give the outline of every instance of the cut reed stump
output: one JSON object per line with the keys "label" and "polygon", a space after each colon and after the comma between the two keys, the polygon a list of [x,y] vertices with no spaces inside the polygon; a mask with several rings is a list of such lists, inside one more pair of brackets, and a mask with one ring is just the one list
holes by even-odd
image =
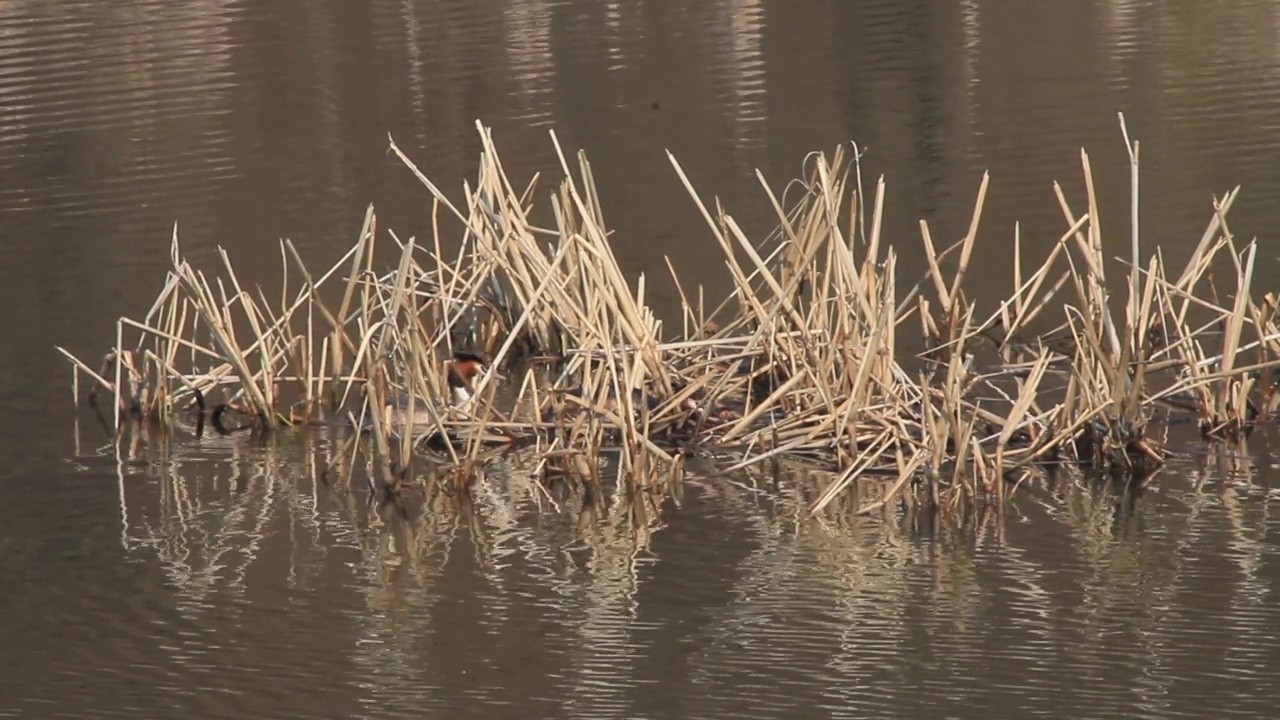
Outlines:
{"label": "cut reed stump", "polygon": [[[868,513],[900,499],[946,505],[968,498],[999,497],[1050,463],[1076,463],[1143,478],[1162,465],[1167,452],[1147,431],[1155,412],[1194,413],[1206,438],[1238,438],[1271,413],[1280,345],[1273,295],[1252,299],[1257,243],[1240,246],[1226,222],[1238,188],[1214,203],[1208,226],[1183,269],[1170,274],[1160,252],[1143,257],[1138,224],[1138,144],[1124,135],[1133,171],[1128,260],[1107,260],[1089,158],[1081,152],[1084,195],[1074,205],[1061,185],[1054,188],[1066,227],[1061,236],[1036,243],[1044,261],[1028,268],[1021,233],[1014,231],[1013,288],[985,315],[965,289],[988,187],[983,175],[966,234],[945,248],[919,223],[928,274],[912,285],[899,282],[896,245],[883,238],[884,178],[866,192],[856,160],[843,149],[812,155],[787,203],[756,173],[778,225],[763,241],[752,240],[731,215],[704,202],[673,155],[669,159],[724,258],[734,290],[714,307],[667,262],[681,309],[674,331],[650,307],[651,277],[627,277],[614,254],[589,161],[581,151],[570,161],[552,132],[563,180],[547,197],[551,226],[534,225],[535,183],[517,191],[506,175],[488,129],[477,124],[483,147],[477,183],[454,202],[391,141],[391,150],[429,192],[435,217],[428,242],[380,234],[370,206],[352,247],[323,273],[312,273],[288,240],[281,243],[282,289],[278,299],[244,289],[226,252],[208,276],[183,258],[175,229],[169,272],[154,303],[141,320],[119,319],[116,342],[98,371],[59,347],[93,391],[111,395],[116,429],[137,418],[167,425],[186,422],[234,433],[230,412],[250,431],[265,435],[293,425],[345,425],[371,450],[373,487],[401,488],[415,453],[435,453],[456,468],[454,483],[466,488],[497,452],[530,448],[541,472],[599,487],[602,448],[617,448],[619,481],[633,489],[669,487],[690,452],[718,457],[726,474],[789,457],[824,466],[833,476],[812,504],[815,514],[863,480],[881,483],[880,498],[859,508]],[[460,351],[489,361],[460,394],[453,374]],[[903,352],[911,328],[919,328],[924,355]],[[1106,276],[1119,267],[1126,281],[1119,293]],[[397,397],[417,411],[392,413]]]}

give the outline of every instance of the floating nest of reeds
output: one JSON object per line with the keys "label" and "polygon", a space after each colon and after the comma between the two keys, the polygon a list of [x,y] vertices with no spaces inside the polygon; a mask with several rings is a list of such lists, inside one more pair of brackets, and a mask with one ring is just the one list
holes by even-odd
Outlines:
{"label": "floating nest of reeds", "polygon": [[[896,247],[881,236],[884,179],[864,194],[856,159],[842,145],[830,156],[815,153],[785,203],[761,177],[762,193],[777,213],[778,229],[757,243],[728,214],[703,202],[673,156],[669,159],[722,253],[735,289],[715,307],[670,272],[683,311],[675,330],[658,319],[647,302],[652,278],[626,276],[615,257],[587,157],[578,153],[575,172],[552,133],[564,177],[541,210],[550,227],[534,225],[534,184],[518,192],[507,178],[487,129],[478,125],[484,148],[477,184],[455,202],[428,180],[392,141],[391,149],[431,193],[439,218],[429,242],[380,235],[371,206],[353,246],[323,274],[310,271],[289,240],[282,243],[283,289],[277,300],[243,286],[224,251],[217,274],[199,272],[184,259],[175,232],[170,273],[143,319],[120,319],[116,344],[96,371],[63,348],[99,408],[109,401],[116,430],[138,421],[268,435],[289,427],[320,425],[350,427],[352,448],[367,447],[376,486],[402,488],[413,456],[429,453],[449,463],[459,487],[505,452],[533,452],[540,472],[598,486],[602,450],[616,449],[620,483],[655,488],[678,479],[688,455],[714,457],[726,473],[787,458],[820,465],[832,475],[812,507],[817,512],[864,477],[883,484],[883,496],[866,511],[906,494],[936,503],[995,495],[1053,465],[1072,464],[1143,478],[1164,463],[1168,452],[1148,431],[1155,414],[1179,413],[1197,422],[1206,438],[1239,438],[1268,417],[1280,344],[1273,295],[1252,298],[1257,245],[1238,246],[1225,221],[1237,190],[1214,202],[1208,227],[1181,271],[1169,274],[1160,251],[1141,257],[1135,212],[1125,262],[1104,255],[1088,155],[1082,154],[1085,196],[1078,208],[1055,186],[1067,230],[1035,247],[1048,252],[1038,266],[1024,267],[1023,240],[1015,234],[1012,289],[986,316],[964,292],[987,189],[983,176],[967,234],[942,248],[921,222],[921,246],[930,270],[910,286],[898,282]],[[1123,285],[1108,286],[1106,269],[1120,266]],[[1134,203],[1137,198],[1137,144],[1131,144]],[[900,350],[905,335],[917,351]]]}

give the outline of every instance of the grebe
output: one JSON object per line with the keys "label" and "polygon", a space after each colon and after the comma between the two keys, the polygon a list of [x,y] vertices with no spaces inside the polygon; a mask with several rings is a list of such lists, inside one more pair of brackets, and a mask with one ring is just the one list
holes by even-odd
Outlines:
{"label": "grebe", "polygon": [[[445,362],[451,402],[454,407],[463,406],[471,400],[474,394],[474,379],[484,371],[486,366],[482,357],[474,353],[461,351],[455,353],[451,359]],[[413,425],[417,428],[425,428],[433,425],[434,420],[424,400],[416,397],[411,400],[406,393],[398,393],[388,398],[385,415],[389,429],[398,432],[403,430],[409,423],[411,411]]]}

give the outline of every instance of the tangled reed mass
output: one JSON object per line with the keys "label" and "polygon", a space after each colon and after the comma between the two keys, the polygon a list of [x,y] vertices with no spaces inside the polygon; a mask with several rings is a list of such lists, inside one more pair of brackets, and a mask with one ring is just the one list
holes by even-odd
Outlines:
{"label": "tangled reed mass", "polygon": [[[1238,246],[1225,220],[1239,188],[1214,203],[1206,231],[1182,270],[1170,274],[1159,251],[1143,259],[1137,217],[1138,145],[1128,140],[1134,209],[1127,261],[1107,261],[1088,156],[1081,153],[1085,195],[1074,204],[1054,185],[1066,228],[1037,268],[1024,268],[1022,239],[1015,236],[1014,283],[1007,298],[984,316],[963,290],[988,186],[983,176],[967,235],[949,247],[938,247],[924,221],[919,226],[929,273],[913,286],[898,283],[895,246],[881,237],[884,179],[865,194],[856,160],[843,148],[814,156],[785,204],[757,172],[764,194],[778,216],[777,230],[754,243],[724,209],[703,202],[673,156],[670,163],[704,218],[735,285],[730,295],[713,308],[668,265],[682,308],[678,334],[660,322],[646,301],[650,278],[628,280],[615,259],[588,160],[580,151],[574,169],[552,133],[564,178],[549,198],[550,228],[534,225],[535,180],[518,192],[505,174],[488,129],[477,123],[483,146],[478,178],[456,205],[391,142],[391,149],[434,197],[436,220],[429,243],[380,236],[372,206],[354,245],[322,275],[309,271],[290,241],[282,241],[283,291],[276,301],[246,290],[221,249],[222,274],[210,277],[184,260],[174,231],[171,269],[154,304],[140,321],[122,317],[100,371],[58,348],[91,383],[94,407],[110,396],[116,433],[138,423],[269,434],[290,426],[325,424],[350,428],[350,455],[365,449],[371,488],[394,493],[415,485],[414,458],[433,458],[462,489],[509,453],[532,453],[540,476],[598,488],[603,450],[617,451],[618,489],[661,490],[679,484],[688,456],[714,456],[722,474],[796,458],[832,472],[811,506],[815,513],[860,481],[880,483],[867,512],[898,499],[946,506],[963,498],[999,497],[1048,468],[1079,465],[1146,480],[1163,464],[1168,452],[1148,429],[1159,412],[1193,417],[1208,439],[1238,439],[1269,415],[1280,348],[1273,296],[1251,297],[1257,246]],[[899,349],[900,334],[919,329],[926,352],[908,356]],[[1107,267],[1124,266],[1123,287],[1108,287]],[[388,271],[375,266],[375,249],[394,254]],[[1231,286],[1213,280],[1223,266]],[[460,238],[441,228],[457,221]]]}

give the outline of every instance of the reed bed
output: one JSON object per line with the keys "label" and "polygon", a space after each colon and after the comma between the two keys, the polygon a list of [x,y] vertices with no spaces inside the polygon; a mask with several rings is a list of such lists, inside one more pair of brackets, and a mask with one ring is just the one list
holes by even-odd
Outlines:
{"label": "reed bed", "polygon": [[[865,190],[857,159],[845,146],[808,157],[804,175],[781,197],[756,173],[778,226],[764,239],[752,240],[723,206],[703,200],[674,156],[669,160],[721,252],[734,289],[716,305],[706,304],[702,288],[682,281],[669,259],[670,278],[628,277],[617,262],[589,162],[583,152],[568,157],[551,133],[563,178],[535,213],[536,182],[517,189],[505,173],[488,129],[477,124],[483,147],[478,176],[455,203],[392,140],[390,150],[420,180],[433,201],[433,228],[427,242],[380,232],[371,206],[352,247],[324,272],[311,272],[289,240],[281,243],[282,290],[277,298],[243,285],[225,251],[208,274],[187,262],[174,232],[171,269],[146,315],[118,320],[115,344],[96,369],[61,347],[95,407],[109,402],[116,432],[135,421],[265,435],[308,424],[350,428],[343,458],[367,457],[371,487],[396,493],[416,483],[415,459],[447,465],[452,483],[464,492],[498,459],[522,452],[543,485],[557,481],[598,493],[608,467],[638,513],[656,512],[655,498],[679,486],[688,457],[713,458],[724,477],[799,460],[830,474],[810,506],[815,515],[855,488],[858,514],[899,502],[949,507],[965,500],[1000,498],[1053,466],[1082,466],[1145,480],[1169,455],[1149,426],[1157,412],[1193,418],[1207,439],[1239,440],[1268,417],[1280,344],[1274,295],[1253,298],[1257,243],[1239,244],[1226,220],[1239,189],[1214,202],[1207,227],[1183,269],[1170,273],[1159,247],[1144,256],[1138,224],[1139,146],[1124,134],[1133,173],[1129,251],[1124,260],[1107,256],[1089,156],[1082,151],[1083,198],[1054,187],[1066,230],[1034,248],[1047,253],[1039,265],[1026,265],[1023,238],[1015,231],[1014,288],[985,314],[965,291],[988,188],[983,176],[965,236],[941,246],[922,220],[919,243],[929,271],[913,285],[898,280],[898,252],[911,241],[883,237],[884,179]],[[654,282],[670,282],[682,303],[675,330],[657,316],[649,301]]]}

